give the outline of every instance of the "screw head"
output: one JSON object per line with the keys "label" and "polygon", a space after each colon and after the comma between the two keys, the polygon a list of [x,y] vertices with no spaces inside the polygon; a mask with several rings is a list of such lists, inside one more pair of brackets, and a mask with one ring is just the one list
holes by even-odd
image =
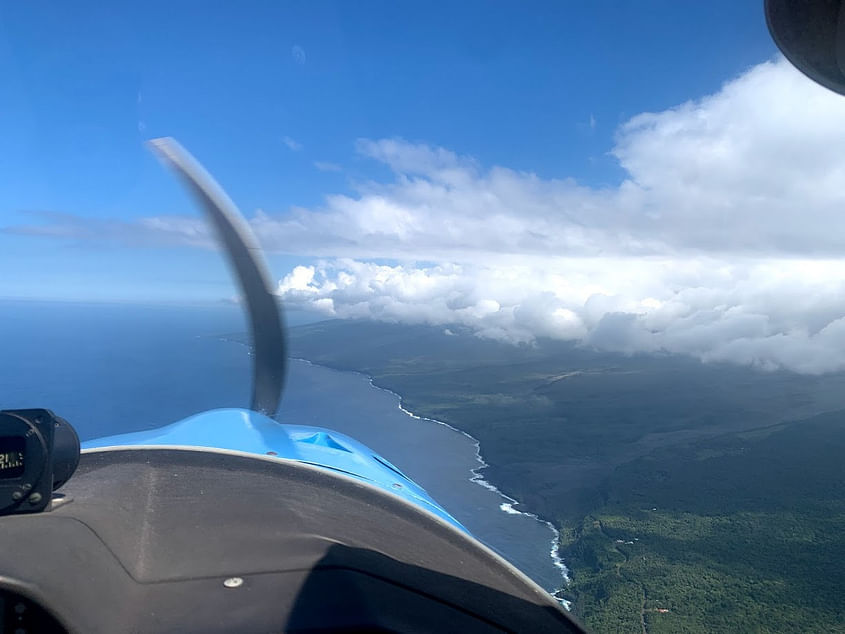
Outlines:
{"label": "screw head", "polygon": [[38,504],[42,499],[42,495],[38,492],[36,492],[29,496],[29,503],[33,505]]}
{"label": "screw head", "polygon": [[243,583],[243,579],[239,577],[232,577],[225,580],[222,584],[227,588],[235,588],[240,587]]}

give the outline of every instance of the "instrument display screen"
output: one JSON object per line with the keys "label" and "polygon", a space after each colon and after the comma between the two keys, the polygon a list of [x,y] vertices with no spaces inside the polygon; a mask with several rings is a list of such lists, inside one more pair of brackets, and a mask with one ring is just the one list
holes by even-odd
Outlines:
{"label": "instrument display screen", "polygon": [[6,479],[20,477],[24,472],[25,439],[20,436],[8,437],[0,437],[0,479]]}

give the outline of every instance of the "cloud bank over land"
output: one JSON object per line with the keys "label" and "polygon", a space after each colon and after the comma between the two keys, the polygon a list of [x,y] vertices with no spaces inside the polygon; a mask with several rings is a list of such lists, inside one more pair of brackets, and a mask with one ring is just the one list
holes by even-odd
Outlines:
{"label": "cloud bank over land", "polygon": [[344,259],[298,267],[280,282],[279,292],[288,304],[343,318],[369,318],[395,322],[469,326],[480,336],[518,343],[545,337],[582,341],[602,349],[626,352],[672,352],[692,355],[704,360],[750,364],[769,369],[784,367],[798,372],[817,373],[845,368],[845,262],[834,260],[745,260],[732,263],[707,258],[683,259],[576,258],[536,264],[516,263],[509,265],[444,264],[428,266],[388,265]]}
{"label": "cloud bank over land", "polygon": [[[637,115],[619,128],[612,152],[628,175],[619,186],[600,189],[584,187],[572,180],[550,180],[500,167],[487,168],[444,149],[392,139],[358,141],[358,153],[389,165],[395,180],[361,187],[357,196],[332,196],[320,211],[297,210],[291,218],[258,217],[254,225],[272,244],[290,234],[315,238],[314,253],[348,256],[297,269],[280,281],[279,292],[288,302],[340,317],[363,317],[411,323],[464,324],[481,336],[526,343],[539,336],[578,340],[607,349],[626,351],[665,351],[692,355],[705,360],[726,361],[812,373],[845,369],[845,152],[845,100],[809,82],[782,59],[756,66],[712,95],[662,112]],[[400,263],[372,263],[374,257],[395,258]]]}
{"label": "cloud bank over land", "polygon": [[[500,166],[488,166],[444,148],[398,139],[358,140],[356,154],[390,168],[387,179],[354,184],[353,194],[327,196],[321,208],[255,213],[249,222],[267,250],[321,258],[317,264],[298,267],[279,280],[279,295],[291,306],[322,311],[325,315],[444,325],[462,324],[483,337],[527,343],[540,336],[580,341],[606,349],[634,352],[664,351],[717,360],[814,373],[845,369],[845,126],[845,99],[809,82],[781,58],[755,66],[711,95],[661,112],[639,114],[619,127],[611,152],[625,171],[625,179],[613,186],[591,187],[566,178],[550,179]],[[112,240],[176,243],[207,247],[212,238],[201,219],[170,216],[99,227],[60,216],[38,225],[10,227],[5,231],[90,239],[97,234]]]}

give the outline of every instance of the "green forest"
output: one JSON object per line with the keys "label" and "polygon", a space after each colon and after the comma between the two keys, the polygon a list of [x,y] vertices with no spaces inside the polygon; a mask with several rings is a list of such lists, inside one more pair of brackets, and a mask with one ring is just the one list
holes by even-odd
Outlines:
{"label": "green forest", "polygon": [[485,478],[561,529],[562,554],[571,571],[572,582],[561,593],[572,602],[575,615],[589,630],[599,632],[845,632],[845,546],[845,389],[845,375],[806,376],[664,356],[622,356],[550,340],[523,347],[483,340],[462,331],[364,322],[331,321],[294,328],[291,335],[292,355],[335,368],[365,372],[379,385],[401,394],[408,410],[452,424],[478,438],[486,463]]}
{"label": "green forest", "polygon": [[701,632],[726,631],[813,632],[845,631],[845,569],[845,482],[841,460],[845,452],[845,411],[789,424],[723,437],[632,462],[617,470],[606,484],[605,503],[580,520],[567,522],[564,555],[572,570],[573,582],[567,591],[585,625],[596,631],[642,631],[643,623],[649,632]]}

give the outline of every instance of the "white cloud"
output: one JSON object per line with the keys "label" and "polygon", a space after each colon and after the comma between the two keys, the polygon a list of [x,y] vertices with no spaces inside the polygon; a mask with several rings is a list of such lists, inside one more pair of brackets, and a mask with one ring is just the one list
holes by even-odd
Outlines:
{"label": "white cloud", "polygon": [[[481,163],[443,148],[396,139],[358,140],[358,155],[386,164],[393,174],[387,181],[360,183],[352,195],[328,195],[322,208],[256,213],[250,223],[269,250],[327,258],[317,266],[298,268],[281,281],[279,291],[286,301],[342,317],[360,317],[447,326],[460,323],[482,336],[528,342],[539,336],[572,339],[623,351],[672,351],[702,358],[813,372],[845,369],[845,151],[845,99],[813,84],[781,59],[756,66],[709,96],[661,112],[639,114],[619,128],[612,152],[627,174],[617,186],[594,189],[570,179],[543,179],[534,174]],[[141,222],[146,238],[158,231],[163,241],[201,244],[208,236],[190,222],[166,217]],[[71,235],[82,230],[66,221],[57,234]],[[40,225],[7,229],[35,233],[48,231]],[[104,232],[111,238],[121,228]]]}
{"label": "white cloud", "polygon": [[604,349],[626,352],[659,351],[687,354],[706,360],[745,363],[765,368],[784,367],[800,372],[813,373],[845,369],[845,260],[737,259],[731,262],[706,258],[621,258],[564,258],[530,262],[500,262],[488,264],[386,265],[347,259],[325,261],[313,266],[299,266],[281,280],[278,291],[287,304],[342,318],[369,318],[393,322],[467,326],[480,336],[513,342],[530,342],[539,337],[582,341]]}
{"label": "white cloud", "polygon": [[396,174],[391,182],[362,184],[355,196],[329,195],[323,208],[264,216],[259,223],[271,248],[328,255],[367,257],[409,257],[466,261],[501,253],[555,256],[565,255],[701,253],[812,256],[845,254],[845,152],[845,99],[812,83],[784,61],[761,63],[711,96],[659,113],[638,115],[619,128],[613,152],[629,175],[619,186],[599,189],[582,186],[571,179],[547,179],[501,167],[485,168],[475,160],[440,148],[393,139],[357,141],[358,153],[387,164]]}
{"label": "white cloud", "polygon": [[613,152],[630,175],[630,184],[642,201],[641,211],[649,216],[648,231],[670,246],[692,247],[706,250],[799,253],[845,253],[845,190],[841,187],[845,173],[845,155],[840,150],[845,139],[845,99],[812,83],[783,60],[759,65],[727,85],[715,95],[661,113],[638,115],[622,126]]}
{"label": "white cloud", "polygon": [[303,145],[299,142],[292,138],[288,136],[284,136],[282,139],[283,143],[292,151],[298,151],[302,149]]}

